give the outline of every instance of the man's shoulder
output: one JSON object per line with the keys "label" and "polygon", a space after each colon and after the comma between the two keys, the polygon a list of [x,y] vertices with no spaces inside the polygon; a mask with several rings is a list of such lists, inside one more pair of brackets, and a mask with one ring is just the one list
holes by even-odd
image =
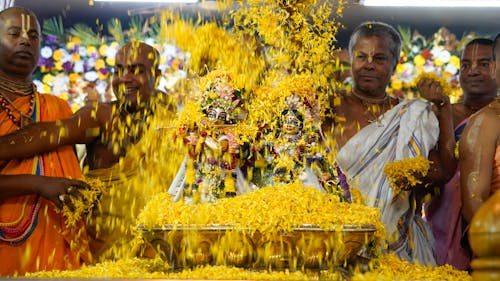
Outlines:
{"label": "man's shoulder", "polygon": [[476,120],[480,118],[485,120],[483,121],[490,123],[490,122],[495,124],[498,123],[500,116],[500,102],[495,100],[491,103],[480,110],[471,116],[471,120]]}
{"label": "man's shoulder", "polygon": [[77,111],[75,115],[83,118],[84,120],[89,119],[97,119],[101,121],[109,121],[114,113],[116,109],[116,102],[97,102],[93,101],[89,102]]}
{"label": "man's shoulder", "polygon": [[69,106],[68,102],[65,100],[57,96],[51,94],[45,93],[37,93],[40,100],[43,100],[49,103],[60,104],[66,104]]}

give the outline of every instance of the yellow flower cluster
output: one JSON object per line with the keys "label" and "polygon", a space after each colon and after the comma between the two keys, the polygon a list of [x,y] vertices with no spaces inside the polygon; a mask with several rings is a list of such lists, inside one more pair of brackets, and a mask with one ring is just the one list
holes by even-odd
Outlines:
{"label": "yellow flower cluster", "polygon": [[66,204],[64,204],[62,211],[63,214],[66,219],[65,221],[66,225],[71,226],[75,226],[77,222],[81,220],[85,216],[92,212],[92,210],[99,199],[100,195],[107,191],[106,190],[105,186],[99,179],[91,178],[85,178],[81,179],[90,185],[92,189],[78,189],[82,196],[81,197],[69,196],[71,203],[73,206],[73,210]]}
{"label": "yellow flower cluster", "polygon": [[418,184],[422,183],[422,178],[426,176],[428,172],[431,162],[427,159],[421,156],[419,156],[412,158],[407,158],[387,163],[384,168],[384,172],[389,182],[390,187],[394,189],[395,196],[396,195],[405,190],[410,190]]}
{"label": "yellow flower cluster", "polygon": [[421,74],[412,81],[412,85],[415,86],[422,80],[425,79],[429,79],[439,83],[441,87],[443,95],[450,96],[452,95],[452,89],[446,80],[440,78],[437,74],[433,73],[428,73],[422,72]]}
{"label": "yellow flower cluster", "polygon": [[165,193],[158,194],[150,200],[139,217],[138,222],[146,228],[151,228],[169,224],[190,224],[207,225],[218,224],[229,225],[242,230],[250,229],[264,233],[272,233],[284,231],[291,231],[295,227],[302,224],[310,224],[317,225],[326,230],[333,230],[342,225],[374,225],[376,229],[375,235],[378,239],[385,237],[384,228],[380,220],[379,209],[355,203],[351,204],[340,201],[337,196],[330,194],[325,194],[313,188],[307,188],[300,181],[277,187],[265,187],[253,192],[248,193],[232,198],[225,198],[218,200],[216,204],[205,203],[192,205],[181,202],[172,202],[170,195]]}

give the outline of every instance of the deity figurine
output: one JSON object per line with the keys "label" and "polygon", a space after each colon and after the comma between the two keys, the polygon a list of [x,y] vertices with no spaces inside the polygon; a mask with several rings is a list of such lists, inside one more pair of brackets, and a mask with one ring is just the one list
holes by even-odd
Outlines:
{"label": "deity figurine", "polygon": [[326,157],[327,150],[323,147],[321,131],[317,125],[319,121],[314,119],[313,107],[311,103],[303,101],[301,97],[294,95],[290,95],[284,99],[285,107],[276,120],[275,131],[272,138],[264,138],[256,148],[254,165],[254,183],[258,185],[268,185],[277,186],[299,180],[303,182],[305,186],[311,186],[325,192],[338,194],[341,200],[350,201],[345,195],[346,187],[339,177],[339,172],[334,165],[330,163]]}
{"label": "deity figurine", "polygon": [[192,127],[183,133],[184,144],[188,146],[188,154],[172,183],[168,191],[174,198],[174,202],[182,199],[187,203],[210,202],[216,202],[218,198],[228,197],[237,195],[237,171],[239,148],[239,141],[233,130],[236,125],[241,104],[240,92],[233,84],[231,77],[227,74],[217,70],[208,74],[200,80],[200,97],[197,108],[201,116]]}

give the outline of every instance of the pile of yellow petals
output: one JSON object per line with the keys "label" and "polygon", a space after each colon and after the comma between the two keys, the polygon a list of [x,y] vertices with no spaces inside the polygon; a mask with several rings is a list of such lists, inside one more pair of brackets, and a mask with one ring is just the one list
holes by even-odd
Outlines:
{"label": "pile of yellow petals", "polygon": [[60,278],[101,278],[142,279],[205,280],[249,280],[290,280],[305,281],[309,280],[354,281],[378,281],[411,280],[440,281],[444,280],[451,281],[472,281],[467,272],[455,270],[448,265],[433,268],[404,261],[389,253],[371,261],[371,269],[367,272],[361,272],[356,269],[347,277],[338,271],[322,271],[318,272],[308,271],[257,271],[234,267],[222,266],[208,266],[198,267],[177,272],[173,272],[168,264],[159,258],[152,259],[126,258],[115,261],[108,261],[91,266],[85,266],[75,271],[43,271],[27,274],[25,278],[41,278],[45,279]]}
{"label": "pile of yellow petals", "polygon": [[363,273],[355,273],[350,280],[353,281],[382,281],[405,280],[411,280],[440,281],[444,280],[451,281],[471,281],[471,279],[467,272],[455,270],[451,265],[447,265],[435,267],[412,264],[407,261],[399,259],[398,257],[392,254],[387,254],[375,259],[370,262],[372,267],[370,271]]}
{"label": "pile of yellow petals", "polygon": [[77,222],[81,220],[85,216],[92,212],[93,208],[97,203],[101,194],[103,194],[106,190],[105,186],[99,179],[91,178],[83,178],[82,180],[89,184],[90,189],[78,189],[82,196],[81,197],[69,196],[68,197],[72,204],[74,208],[73,210],[69,208],[66,204],[63,207],[62,212],[65,218],[65,224],[69,226],[75,226]]}
{"label": "pile of yellow petals", "polygon": [[417,185],[422,183],[422,179],[426,176],[430,167],[431,161],[421,156],[418,156],[413,158],[407,158],[387,163],[384,168],[384,173],[389,181],[389,185],[394,191],[396,195],[400,192],[404,190],[410,190]]}
{"label": "pile of yellow petals", "polygon": [[[131,279],[167,279],[196,280],[228,280],[287,280],[294,281],[321,280],[321,273],[315,272],[309,272],[305,273],[300,271],[259,271],[247,270],[242,268],[222,266],[207,266],[188,269],[178,272],[172,272],[167,263],[158,258],[154,259],[126,258],[115,261],[108,261],[91,266],[84,266],[78,270],[70,271],[54,271],[31,273],[26,275],[27,278],[41,278],[45,279],[62,278],[108,278]],[[328,273],[329,278],[326,280],[335,280],[342,281],[344,280],[339,273]]]}
{"label": "pile of yellow petals", "polygon": [[258,231],[262,233],[272,233],[292,231],[294,227],[304,224],[310,224],[317,225],[325,230],[337,230],[344,225],[373,225],[376,229],[375,238],[380,239],[385,236],[385,231],[380,219],[379,209],[355,203],[350,204],[340,201],[337,196],[323,193],[311,187],[306,187],[299,181],[290,184],[274,187],[267,187],[232,198],[220,199],[216,204],[204,203],[191,205],[181,202],[172,202],[171,195],[164,193],[160,193],[150,200],[139,217],[138,222],[146,228],[160,227],[166,224],[182,224],[211,225],[216,224],[229,225],[238,230],[245,230]]}

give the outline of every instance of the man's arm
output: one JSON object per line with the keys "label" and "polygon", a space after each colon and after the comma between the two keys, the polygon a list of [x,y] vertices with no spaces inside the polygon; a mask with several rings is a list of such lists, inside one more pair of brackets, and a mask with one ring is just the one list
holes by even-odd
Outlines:
{"label": "man's arm", "polygon": [[481,205],[486,201],[490,193],[494,158],[499,130],[497,123],[500,121],[493,110],[489,108],[486,108],[472,118],[466,127],[460,139],[459,146],[459,162],[461,174],[462,212],[465,219],[470,222],[472,218]]}
{"label": "man's arm", "polygon": [[418,88],[421,95],[423,97],[434,104],[433,109],[439,122],[439,135],[437,147],[430,152],[429,159],[432,163],[428,173],[427,178],[433,185],[440,185],[446,183],[453,175],[456,169],[457,163],[454,153],[456,143],[455,141],[452,106],[449,97],[443,94],[443,90],[439,83],[431,79],[423,79],[418,83]]}
{"label": "man's arm", "polygon": [[82,108],[72,116],[66,119],[49,122],[38,122],[25,127],[8,135],[0,136],[0,160],[7,160],[19,158],[31,157],[35,155],[53,150],[65,145],[71,145],[79,143],[89,143],[99,136],[102,129],[102,117],[98,116],[103,114],[94,105],[89,105]]}
{"label": "man's arm", "polygon": [[79,189],[90,189],[89,185],[83,181],[60,177],[55,177],[31,175],[21,174],[23,175],[0,175],[0,199],[31,194],[37,194],[55,203],[61,209],[63,204],[59,197],[61,195],[68,196],[66,195],[81,196]]}

